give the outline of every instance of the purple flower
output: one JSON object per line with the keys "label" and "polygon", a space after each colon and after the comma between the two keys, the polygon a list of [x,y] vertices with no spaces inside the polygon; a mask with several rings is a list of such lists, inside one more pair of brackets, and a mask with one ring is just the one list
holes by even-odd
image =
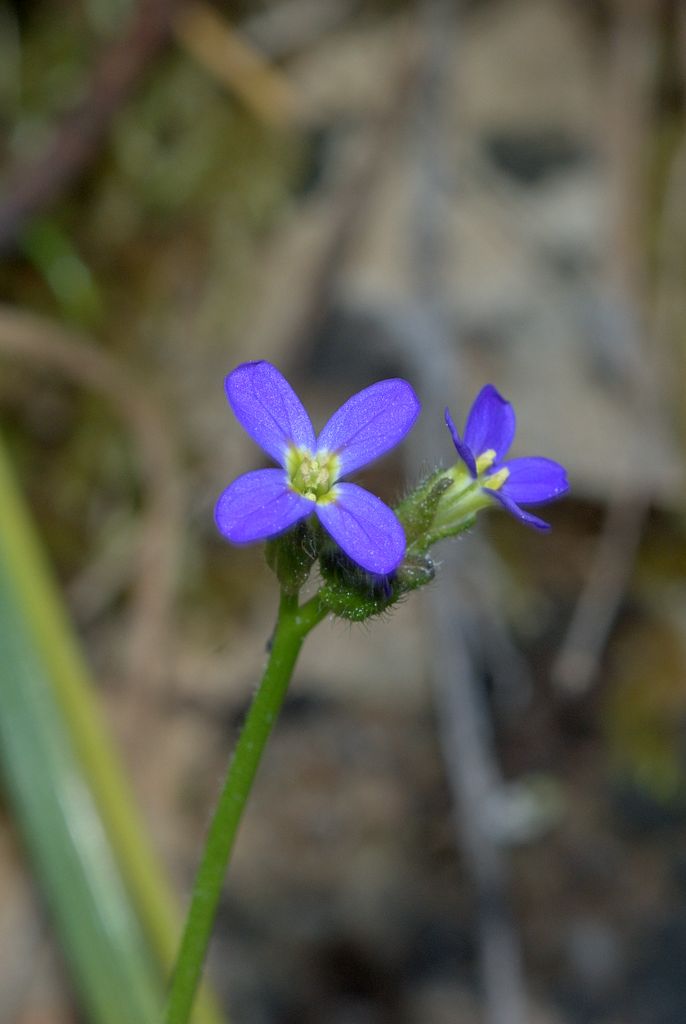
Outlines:
{"label": "purple flower", "polygon": [[275,536],[314,512],[321,523],[349,558],[371,573],[385,575],[395,570],[404,556],[406,544],[403,528],[394,513],[375,496],[355,484],[340,480],[396,445],[413,426],[421,406],[411,386],[401,378],[381,381],[352,396],[337,410],[316,438],[310,418],[296,394],[279,371],[266,360],[241,364],[224,381],[229,403],[246,432],[282,467],[252,471],[238,478],[219,496],[214,518],[221,533],[234,543],[242,544]]}
{"label": "purple flower", "polygon": [[538,505],[556,499],[569,491],[565,468],[553,460],[540,457],[518,458],[503,462],[514,438],[516,421],[514,409],[490,383],[484,387],[474,401],[467,420],[463,440],[459,435],[448,409],[445,410],[445,419],[457,451],[473,480],[478,481],[483,492],[500,502],[507,511],[524,523],[540,530],[550,529],[549,524],[522,509],[519,504]]}

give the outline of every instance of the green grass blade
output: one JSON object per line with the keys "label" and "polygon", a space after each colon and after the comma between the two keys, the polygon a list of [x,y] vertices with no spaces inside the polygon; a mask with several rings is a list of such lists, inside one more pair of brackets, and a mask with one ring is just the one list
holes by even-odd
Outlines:
{"label": "green grass blade", "polygon": [[89,1020],[96,1024],[150,1024],[159,1018],[162,995],[162,982],[130,903],[93,797],[83,777],[41,663],[16,602],[6,566],[0,558],[0,763],[27,845],[35,863]]}
{"label": "green grass blade", "polygon": [[[19,625],[17,634],[23,636],[34,681],[42,681],[45,701],[50,695],[51,723],[56,728],[61,723],[65,745],[71,744],[74,778],[88,779],[87,788],[99,814],[101,830],[110,848],[111,861],[119,871],[147,940],[164,972],[171,970],[180,933],[180,914],[163,870],[150,845],[143,822],[135,806],[96,701],[92,681],[43,552],[18,489],[7,456],[0,441],[0,566],[4,578],[5,602]],[[210,995],[202,993],[194,1015],[195,1024],[221,1024],[223,1019]],[[0,717],[4,718],[5,691],[15,677],[8,674],[4,658],[0,663]],[[23,802],[25,790],[19,787],[20,771],[14,771],[13,763],[5,768],[16,798]],[[0,754],[4,761],[21,755],[21,748],[13,741]],[[39,869],[44,862],[34,853]],[[4,644],[10,644],[11,636],[5,636]]]}

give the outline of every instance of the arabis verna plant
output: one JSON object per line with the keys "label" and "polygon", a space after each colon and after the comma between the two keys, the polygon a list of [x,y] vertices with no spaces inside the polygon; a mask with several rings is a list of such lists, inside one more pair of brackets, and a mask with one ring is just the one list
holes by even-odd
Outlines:
{"label": "arabis verna plant", "polygon": [[[217,500],[214,520],[226,539],[238,545],[265,540],[267,560],[280,582],[281,600],[266,667],[237,744],[203,852],[169,994],[165,1024],[187,1024],[210,937],[224,876],[237,829],[263,750],[282,703],[304,638],[327,614],[360,622],[389,608],[404,595],[430,581],[435,574],[430,549],[435,542],[458,535],[473,524],[479,511],[498,504],[527,526],[546,531],[549,525],[520,506],[544,504],[567,493],[565,468],[547,457],[505,458],[515,435],[515,411],[492,385],[486,385],[474,401],[461,437],[447,408],[444,416],[459,459],[454,466],[433,472],[392,510],[373,494],[346,478],[402,442],[420,413],[420,403],[410,383],[396,378],[375,383],[351,397],[334,413],[317,436],[303,404],[280,372],[267,361],[240,364],[224,381],[229,404],[244,429],[278,467],[249,471],[230,484]],[[301,603],[300,594],[316,563],[319,577],[309,598]]]}

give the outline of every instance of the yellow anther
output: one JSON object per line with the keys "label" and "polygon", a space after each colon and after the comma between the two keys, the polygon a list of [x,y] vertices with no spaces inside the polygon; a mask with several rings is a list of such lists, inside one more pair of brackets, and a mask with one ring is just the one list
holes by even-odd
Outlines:
{"label": "yellow anther", "polygon": [[324,503],[334,500],[333,486],[340,473],[340,463],[336,454],[320,453],[315,457],[306,450],[293,447],[288,451],[286,459],[287,469],[291,487],[299,494],[311,501]]}
{"label": "yellow anther", "polygon": [[503,466],[499,471],[484,479],[483,485],[491,490],[499,490],[507,480],[510,474],[509,468]]}
{"label": "yellow anther", "polygon": [[488,449],[481,454],[476,460],[477,473],[480,474],[491,468],[495,461],[497,453],[492,449]]}

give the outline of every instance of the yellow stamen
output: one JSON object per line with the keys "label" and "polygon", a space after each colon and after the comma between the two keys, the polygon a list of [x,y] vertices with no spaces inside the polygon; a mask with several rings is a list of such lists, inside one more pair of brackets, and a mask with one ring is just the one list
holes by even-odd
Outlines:
{"label": "yellow stamen", "polygon": [[492,449],[488,449],[481,454],[476,460],[476,464],[477,472],[479,475],[491,468],[496,459],[496,451]]}
{"label": "yellow stamen", "polygon": [[286,462],[290,484],[295,492],[314,502],[325,504],[329,503],[335,499],[334,483],[340,475],[340,461],[337,455],[319,451],[315,456],[305,449],[299,449],[292,446],[287,454]]}
{"label": "yellow stamen", "polygon": [[504,485],[510,474],[508,467],[503,467],[495,473],[483,480],[483,485],[491,490],[499,490]]}

